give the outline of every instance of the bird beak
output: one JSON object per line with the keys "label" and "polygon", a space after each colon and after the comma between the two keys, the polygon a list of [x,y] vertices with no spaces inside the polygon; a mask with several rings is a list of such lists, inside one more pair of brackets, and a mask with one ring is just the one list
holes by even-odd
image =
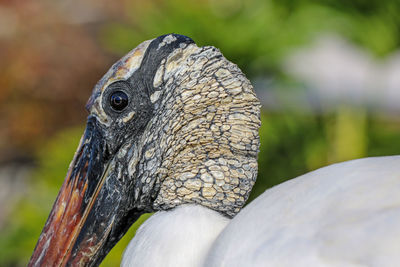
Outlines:
{"label": "bird beak", "polygon": [[[121,217],[119,209],[124,192],[118,179],[114,179],[111,171],[114,167],[113,159],[107,150],[101,131],[94,118],[89,118],[87,127],[70,166],[64,182],[38,241],[28,266],[90,266],[99,264],[108,252],[122,236],[129,227],[124,227],[122,235],[120,230],[116,231],[116,218]],[[140,215],[134,212],[131,216],[131,222],[135,221]]]}

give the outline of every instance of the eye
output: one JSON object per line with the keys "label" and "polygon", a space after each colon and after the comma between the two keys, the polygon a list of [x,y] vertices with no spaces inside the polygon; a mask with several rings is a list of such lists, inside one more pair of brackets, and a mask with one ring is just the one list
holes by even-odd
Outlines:
{"label": "eye", "polygon": [[128,98],[127,94],[121,91],[117,91],[113,93],[112,93],[110,97],[110,103],[112,108],[117,111],[122,111],[128,104]]}

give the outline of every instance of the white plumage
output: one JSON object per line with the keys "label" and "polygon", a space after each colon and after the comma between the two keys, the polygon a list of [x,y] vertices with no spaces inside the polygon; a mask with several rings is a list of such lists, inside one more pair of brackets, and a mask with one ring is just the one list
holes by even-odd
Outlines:
{"label": "white plumage", "polygon": [[220,233],[229,222],[227,218],[222,216],[217,212],[207,208],[197,205],[186,204],[178,207],[170,211],[161,211],[156,213],[147,220],[140,228],[137,232],[135,238],[131,241],[124,254],[121,266],[127,267],[140,266],[203,266],[206,257],[209,252],[214,241]]}
{"label": "white plumage", "polygon": [[230,222],[216,212],[200,206],[186,205],[167,211],[158,212],[143,224],[125,252],[121,266],[230,266],[303,266],[307,267],[312,266],[400,266],[400,155],[390,157],[368,158],[336,164],[314,171],[269,189],[246,207],[236,216]]}

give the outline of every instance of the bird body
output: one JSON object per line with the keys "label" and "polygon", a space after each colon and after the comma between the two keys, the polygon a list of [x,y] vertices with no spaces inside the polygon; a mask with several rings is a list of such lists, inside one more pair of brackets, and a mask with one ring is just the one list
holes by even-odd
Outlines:
{"label": "bird body", "polygon": [[222,232],[211,249],[206,266],[280,266],[284,267],[295,266],[377,266],[400,266],[400,156],[392,156],[360,159],[331,165],[306,174],[269,189],[243,209],[227,226]]}
{"label": "bird body", "polygon": [[332,165],[306,174],[269,189],[243,209],[231,220],[205,207],[194,205],[186,205],[167,211],[157,212],[141,226],[125,252],[121,266],[125,267],[142,266],[208,266],[212,267],[245,266],[307,266],[398,266],[400,259],[400,156],[392,156],[355,160]]}
{"label": "bird body", "polygon": [[257,177],[257,157],[259,149],[260,104],[249,81],[237,66],[226,59],[219,50],[211,46],[199,47],[188,37],[176,34],[168,34],[142,43],[113,65],[96,85],[86,107],[89,112],[86,128],[49,217],[40,236],[28,266],[97,266],[142,213],[155,212],[140,228],[124,254],[122,266],[354,266],[394,266],[400,262],[400,157],[372,158],[337,164],[307,174],[270,189],[242,210]]}

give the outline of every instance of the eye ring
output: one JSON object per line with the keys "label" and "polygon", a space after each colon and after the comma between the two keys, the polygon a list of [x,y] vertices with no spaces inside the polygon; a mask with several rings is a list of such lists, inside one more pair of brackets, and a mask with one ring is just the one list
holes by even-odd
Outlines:
{"label": "eye ring", "polygon": [[129,101],[128,95],[125,92],[121,91],[114,91],[110,96],[109,101],[111,106],[113,110],[117,111],[121,111],[128,105]]}

